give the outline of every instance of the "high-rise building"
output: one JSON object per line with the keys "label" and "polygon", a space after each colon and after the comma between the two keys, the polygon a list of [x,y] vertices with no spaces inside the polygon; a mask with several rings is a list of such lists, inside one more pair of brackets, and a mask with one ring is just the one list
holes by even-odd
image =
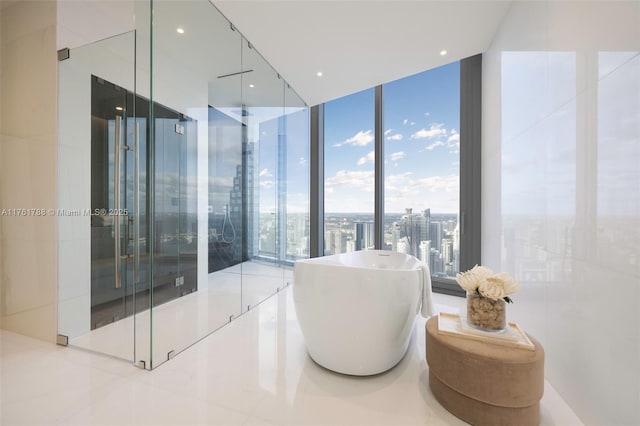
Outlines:
{"label": "high-rise building", "polygon": [[429,260],[429,266],[431,274],[434,275],[438,274],[443,272],[443,268],[441,266],[440,252],[437,250],[433,248],[431,248]]}
{"label": "high-rise building", "polygon": [[433,220],[430,224],[429,236],[432,243],[434,249],[441,251],[441,243],[443,236],[443,230],[441,222],[435,222]]}
{"label": "high-rise building", "polygon": [[355,250],[369,250],[374,248],[374,231],[375,231],[373,222],[357,222],[354,224],[355,244]]}
{"label": "high-rise building", "polygon": [[428,241],[422,241],[420,242],[419,253],[419,259],[424,262],[428,264],[430,263],[431,241],[427,240]]}
{"label": "high-rise building", "polygon": [[417,218],[419,225],[419,238],[420,242],[430,240],[430,228],[431,218],[430,209],[424,209],[421,213]]}
{"label": "high-rise building", "polygon": [[442,241],[442,260],[444,267],[444,271],[448,276],[454,275],[453,266],[454,255],[453,244],[453,240],[445,237]]}

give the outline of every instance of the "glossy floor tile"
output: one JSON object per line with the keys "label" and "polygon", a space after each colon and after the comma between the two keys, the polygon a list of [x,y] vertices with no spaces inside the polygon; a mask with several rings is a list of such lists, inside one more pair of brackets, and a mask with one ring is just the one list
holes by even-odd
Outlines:
{"label": "glossy floor tile", "polygon": [[207,283],[202,283],[197,291],[155,307],[152,314],[148,309],[93,330],[71,339],[69,344],[74,347],[112,356],[132,362],[144,361],[148,367],[151,361],[154,368],[166,361],[170,355],[176,354],[223,326],[271,296],[293,279],[291,269],[285,269],[266,262],[249,261],[209,274]]}
{"label": "glossy floor tile", "polygon": [[[206,424],[233,425],[461,425],[465,424],[442,408],[433,397],[428,386],[424,344],[424,319],[418,317],[409,350],[401,362],[387,373],[369,377],[353,377],[333,373],[315,364],[307,355],[292,300],[292,288],[288,287],[151,372],[145,371],[121,360],[75,348],[64,348],[5,331],[1,333],[1,425],[183,425]],[[550,385],[546,384],[541,410],[542,425],[577,425],[581,423]],[[436,309],[454,312],[465,304],[463,299],[435,294]]]}

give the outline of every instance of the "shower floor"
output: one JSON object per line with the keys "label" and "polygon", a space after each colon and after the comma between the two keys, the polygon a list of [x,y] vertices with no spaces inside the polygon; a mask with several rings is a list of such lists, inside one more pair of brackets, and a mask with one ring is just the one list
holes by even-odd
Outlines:
{"label": "shower floor", "polygon": [[292,280],[292,270],[279,267],[263,262],[249,261],[208,275],[208,282],[192,293],[153,308],[152,313],[147,309],[132,316],[110,323],[69,341],[70,346],[104,354],[136,363],[140,361],[151,362],[154,368],[219,328],[229,323],[231,317],[235,318],[266,299]]}

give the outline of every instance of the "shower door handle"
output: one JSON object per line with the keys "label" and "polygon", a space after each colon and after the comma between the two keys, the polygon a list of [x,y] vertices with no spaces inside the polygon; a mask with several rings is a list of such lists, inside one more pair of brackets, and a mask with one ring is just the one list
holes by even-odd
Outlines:
{"label": "shower door handle", "polygon": [[120,221],[119,211],[120,213],[120,154],[122,118],[119,114],[116,118],[115,122],[114,175],[114,212],[115,214],[113,222],[114,226],[115,252],[114,260],[115,266],[115,288],[118,289],[122,287],[120,270],[121,254]]}
{"label": "shower door handle", "polygon": [[134,148],[134,226],[134,287],[139,283],[140,241],[139,216],[139,135],[139,122],[135,119]]}

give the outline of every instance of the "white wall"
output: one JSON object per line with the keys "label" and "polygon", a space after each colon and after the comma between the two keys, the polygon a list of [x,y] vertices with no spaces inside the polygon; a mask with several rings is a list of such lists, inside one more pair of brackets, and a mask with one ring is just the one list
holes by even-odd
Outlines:
{"label": "white wall", "polygon": [[586,424],[640,425],[640,130],[640,2],[514,2],[483,61],[483,264],[514,274],[523,286],[508,311],[511,318],[543,343],[546,353],[545,376]]}
{"label": "white wall", "polygon": [[48,211],[56,207],[56,190],[57,157],[56,150],[57,113],[56,100],[57,95],[56,26],[56,1],[2,1],[0,5],[1,22],[0,27],[1,58],[0,82],[1,88],[0,139],[0,209],[34,209],[44,215],[0,215],[0,315],[2,328],[49,341],[55,341],[56,323],[57,228],[55,215]]}

